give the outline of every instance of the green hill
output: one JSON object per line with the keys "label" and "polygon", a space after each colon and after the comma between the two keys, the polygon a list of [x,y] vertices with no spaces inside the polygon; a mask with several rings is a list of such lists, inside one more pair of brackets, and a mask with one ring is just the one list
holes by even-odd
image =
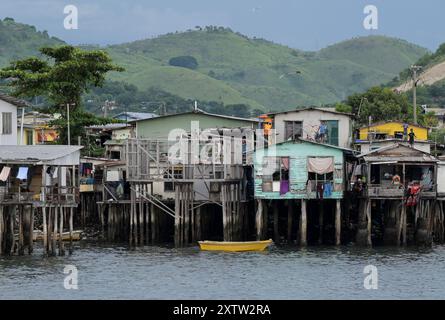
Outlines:
{"label": "green hill", "polygon": [[35,27],[28,25],[14,22],[14,20],[10,18],[5,18],[4,20],[0,20],[0,66],[6,66],[10,61],[38,54],[38,48],[45,46],[51,46],[63,44],[63,41],[54,37],[50,37],[46,31],[37,31]]}
{"label": "green hill", "polygon": [[[227,29],[210,27],[205,29],[164,35],[157,38],[133,42],[107,48],[116,60],[126,65],[130,60],[137,72],[132,71],[111,77],[117,80],[126,80],[142,88],[149,87],[155,84],[160,88],[185,98],[212,100],[227,103],[235,101],[252,105],[252,100],[269,110],[281,110],[300,105],[314,104],[319,105],[338,101],[357,91],[362,91],[372,86],[387,82],[395,77],[402,70],[427,53],[427,50],[402,40],[379,36],[374,36],[354,39],[331,46],[318,52],[304,52],[260,39],[252,39]],[[195,57],[199,67],[193,70],[169,66],[169,59],[183,56]],[[135,58],[140,59],[141,64],[134,64]]]}
{"label": "green hill", "polygon": [[[356,92],[364,91],[369,87],[386,83],[395,77],[405,68],[426,54],[427,50],[402,40],[378,36],[374,36],[354,39],[330,46],[318,52],[308,52],[297,50],[261,39],[250,38],[222,27],[207,27],[192,31],[172,33],[152,39],[105,47],[116,63],[126,68],[126,72],[110,74],[110,80],[128,83],[137,87],[141,91],[158,90],[185,100],[194,99],[225,105],[243,104],[248,105],[253,109],[272,110],[282,110],[302,105],[319,105],[337,102]],[[5,19],[0,24],[0,66],[4,66],[11,60],[36,54],[41,46],[63,44],[61,40],[49,37],[47,33],[36,31],[34,27],[14,22],[10,19]]]}

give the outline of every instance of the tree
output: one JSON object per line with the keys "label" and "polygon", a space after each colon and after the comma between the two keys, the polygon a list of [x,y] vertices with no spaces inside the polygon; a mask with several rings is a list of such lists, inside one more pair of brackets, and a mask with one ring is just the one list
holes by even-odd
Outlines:
{"label": "tree", "polygon": [[337,111],[346,111],[351,112],[356,115],[358,121],[358,125],[364,125],[368,123],[370,116],[373,122],[392,120],[405,121],[412,121],[412,113],[408,99],[405,95],[399,95],[388,88],[375,87],[362,94],[355,94],[348,97],[346,102],[337,106]]}
{"label": "tree", "polygon": [[[90,123],[91,117],[84,117],[82,107],[82,95],[92,87],[99,87],[104,84],[106,74],[111,71],[123,71],[124,69],[113,64],[108,54],[102,50],[88,51],[66,45],[54,48],[46,47],[40,49],[41,54],[46,57],[43,59],[32,57],[12,62],[9,66],[0,70],[0,79],[8,79],[8,86],[13,88],[12,94],[18,97],[29,98],[44,96],[54,109],[62,114],[62,118],[57,122],[60,135],[65,137],[66,123],[66,105],[71,104],[72,119],[79,115],[79,120],[85,120],[85,126]],[[77,124],[83,128],[83,121]],[[75,133],[72,138],[75,139]]]}
{"label": "tree", "polygon": [[180,57],[175,57],[170,59],[169,61],[169,65],[173,66],[186,68],[194,70],[198,68],[198,63],[196,59],[192,56],[178,56]]}

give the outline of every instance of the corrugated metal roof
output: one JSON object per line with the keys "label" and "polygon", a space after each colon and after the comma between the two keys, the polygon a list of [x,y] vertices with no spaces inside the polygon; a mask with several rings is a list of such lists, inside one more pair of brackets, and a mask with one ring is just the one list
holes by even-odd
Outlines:
{"label": "corrugated metal roof", "polygon": [[197,109],[192,111],[179,113],[160,116],[153,118],[141,120],[133,120],[128,122],[132,122],[147,121],[153,120],[179,116],[183,115],[194,114],[198,114],[219,118],[234,120],[250,122],[254,123],[258,123],[260,121],[256,119],[254,119],[244,118],[232,116],[223,115],[210,113],[204,111],[200,109]]}
{"label": "corrugated metal roof", "polygon": [[158,115],[153,113],[131,112],[124,112],[114,116],[114,119],[126,120],[127,118],[130,122],[130,120],[143,120],[147,119],[154,118],[158,117]]}
{"label": "corrugated metal roof", "polygon": [[131,126],[131,125],[123,123],[109,123],[111,124],[99,125],[94,125],[87,127],[87,129],[100,130],[110,130],[123,129],[128,127],[129,129]]}
{"label": "corrugated metal roof", "polygon": [[[392,161],[405,162],[435,162],[439,161],[435,157],[428,153],[418,149],[410,147],[406,145],[398,143],[396,143],[393,145],[387,146],[358,155],[358,158],[362,158],[368,162]],[[408,151],[412,151],[412,154],[407,154],[397,153],[397,149],[404,149]],[[395,151],[391,154],[384,154],[388,151]]]}
{"label": "corrugated metal roof", "polygon": [[271,116],[280,115],[278,114],[296,113],[304,111],[317,111],[335,114],[348,116],[349,117],[354,117],[354,114],[350,113],[341,112],[337,111],[333,108],[310,107],[309,107],[305,107],[303,108],[286,111],[269,113],[267,115]]}
{"label": "corrugated metal roof", "polygon": [[75,146],[53,145],[38,145],[34,146],[0,146],[0,162],[13,161],[29,162],[30,163],[42,161],[50,161],[58,159],[66,156],[82,149],[82,146]]}
{"label": "corrugated metal roof", "polygon": [[0,100],[2,100],[11,104],[18,107],[22,107],[22,108],[31,106],[30,104],[22,100],[2,93],[0,93]]}

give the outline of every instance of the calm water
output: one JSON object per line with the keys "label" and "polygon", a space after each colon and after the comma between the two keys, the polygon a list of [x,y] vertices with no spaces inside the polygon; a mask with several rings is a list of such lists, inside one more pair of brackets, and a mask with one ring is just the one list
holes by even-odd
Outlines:
{"label": "calm water", "polygon": [[[304,249],[272,247],[268,253],[229,254],[200,252],[197,247],[178,250],[169,248],[147,247],[131,251],[119,246],[99,246],[92,244],[81,244],[72,256],[43,258],[38,251],[31,257],[0,258],[0,299],[211,299],[418,299],[445,299],[445,247],[435,247],[431,249],[393,249],[383,248],[365,250],[353,247],[333,248],[312,248]],[[363,286],[363,268],[370,264],[377,266],[379,273],[379,289],[375,291],[365,290]],[[66,264],[76,265],[79,272],[79,290],[65,290],[63,284],[64,277],[63,270]]]}

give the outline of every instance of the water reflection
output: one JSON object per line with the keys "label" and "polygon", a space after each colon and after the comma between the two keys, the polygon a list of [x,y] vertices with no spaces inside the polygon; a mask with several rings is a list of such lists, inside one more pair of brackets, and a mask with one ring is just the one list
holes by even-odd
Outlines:
{"label": "water reflection", "polygon": [[[177,249],[169,247],[145,247],[130,251],[123,245],[99,245],[91,243],[84,243],[78,246],[72,256],[43,258],[41,249],[37,248],[33,256],[0,258],[0,299],[30,299],[400,299],[441,299],[445,298],[445,277],[443,273],[445,265],[445,248],[440,246],[431,248],[377,248],[367,249],[349,246],[339,248],[327,247],[310,247],[302,249],[294,247],[272,247],[268,253],[224,253],[202,252],[196,247]],[[363,267],[372,264],[379,269],[379,290],[369,291],[363,288]],[[75,265],[79,271],[79,290],[65,290],[63,286],[63,267],[68,264]]]}

